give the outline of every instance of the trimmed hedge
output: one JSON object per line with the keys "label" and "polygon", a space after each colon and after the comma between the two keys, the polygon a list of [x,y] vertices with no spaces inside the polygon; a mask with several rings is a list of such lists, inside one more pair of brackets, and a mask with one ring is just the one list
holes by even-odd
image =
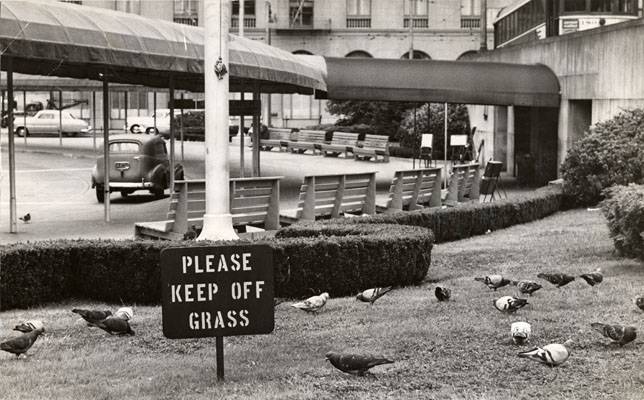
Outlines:
{"label": "trimmed hedge", "polygon": [[273,248],[275,272],[275,294],[281,297],[299,297],[327,291],[334,296],[349,295],[367,287],[378,285],[407,285],[422,282],[429,268],[433,236],[429,230],[410,226],[324,224],[318,227],[295,227],[284,229],[277,238],[239,242],[165,242],[161,241],[63,240],[15,244],[4,247],[1,252],[0,307],[4,309],[27,307],[74,298],[81,298],[116,303],[159,303],[161,299],[159,257],[161,249],[172,247],[266,243]]}
{"label": "trimmed hedge", "polygon": [[337,220],[336,224],[396,224],[418,226],[431,229],[435,237],[436,243],[458,240],[485,233],[489,230],[496,230],[540,219],[557,212],[561,208],[562,197],[561,188],[553,186],[542,188],[523,196],[514,197],[512,201],[506,200],[498,200],[493,202],[465,204],[450,208],[434,208],[390,214],[382,214],[371,217]]}
{"label": "trimmed hedge", "polygon": [[619,254],[629,257],[636,257],[644,260],[644,185],[629,184],[628,186],[619,185],[611,187],[604,192],[606,198],[601,204],[602,210],[607,220],[611,238],[613,239],[615,248]]}

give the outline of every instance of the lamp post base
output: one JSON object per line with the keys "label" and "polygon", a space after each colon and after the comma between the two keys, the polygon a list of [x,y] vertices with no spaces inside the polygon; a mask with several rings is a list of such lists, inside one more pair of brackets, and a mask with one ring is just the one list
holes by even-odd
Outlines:
{"label": "lamp post base", "polygon": [[239,238],[233,228],[232,221],[232,214],[205,214],[203,218],[203,227],[201,232],[197,239],[198,240],[210,240],[214,241],[219,240],[238,240]]}

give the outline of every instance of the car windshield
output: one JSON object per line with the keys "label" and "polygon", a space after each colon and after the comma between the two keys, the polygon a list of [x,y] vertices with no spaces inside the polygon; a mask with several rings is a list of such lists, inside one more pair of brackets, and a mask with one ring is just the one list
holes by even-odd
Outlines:
{"label": "car windshield", "polygon": [[114,142],[109,144],[109,151],[113,153],[138,153],[140,148],[139,143],[133,142]]}

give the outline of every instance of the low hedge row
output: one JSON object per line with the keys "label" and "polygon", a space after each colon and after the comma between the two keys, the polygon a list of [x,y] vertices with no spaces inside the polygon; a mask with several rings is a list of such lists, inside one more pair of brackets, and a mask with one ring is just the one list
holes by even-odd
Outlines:
{"label": "low hedge row", "polygon": [[561,188],[554,187],[545,187],[521,196],[513,196],[512,200],[497,200],[493,202],[465,204],[450,208],[431,208],[408,212],[402,212],[391,214],[382,214],[372,217],[340,220],[334,223],[356,224],[397,224],[417,226],[428,228],[433,232],[437,243],[462,239],[511,226],[528,222],[543,218],[558,211],[561,207],[562,197]]}
{"label": "low hedge row", "polygon": [[[147,304],[160,302],[160,281],[159,254],[162,249],[170,247],[240,244],[240,242],[176,242],[144,241],[58,240],[8,245],[1,250],[0,309],[20,308],[77,298],[117,303],[131,303]],[[430,265],[433,236],[430,230],[417,227],[396,225],[331,224],[326,223],[318,226],[296,226],[285,229],[275,238],[241,243],[266,243],[273,248],[275,275],[275,294],[281,297],[300,297],[327,291],[333,296],[349,295],[367,287],[379,285],[407,285],[422,282]]]}
{"label": "low hedge row", "polygon": [[614,242],[614,246],[619,254],[629,257],[636,257],[644,260],[644,185],[629,184],[628,186],[620,185],[614,186],[604,191],[605,199],[601,204],[602,210],[606,218],[609,229],[610,235]]}

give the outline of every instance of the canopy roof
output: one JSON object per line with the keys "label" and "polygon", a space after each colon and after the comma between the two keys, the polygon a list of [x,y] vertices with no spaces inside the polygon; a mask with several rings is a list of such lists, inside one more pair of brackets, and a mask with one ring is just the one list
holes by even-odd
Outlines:
{"label": "canopy roof", "polygon": [[[0,4],[0,50],[13,57],[13,71],[38,75],[93,79],[97,80],[106,68],[110,82],[168,88],[169,75],[173,76],[175,88],[203,92],[204,29],[110,10],[57,2],[2,0]],[[230,35],[230,53],[229,69],[231,91],[238,91],[241,84],[260,83],[262,92],[307,93],[326,89],[322,72],[297,55],[251,40]]]}
{"label": "canopy roof", "polygon": [[557,77],[549,68],[543,65],[525,65],[501,63],[466,61],[412,60],[362,58],[333,58],[325,57],[327,73],[326,78],[327,94],[317,94],[317,98],[326,98],[340,100],[364,100],[442,102],[472,104],[531,106],[558,107],[560,100],[560,89]]}

